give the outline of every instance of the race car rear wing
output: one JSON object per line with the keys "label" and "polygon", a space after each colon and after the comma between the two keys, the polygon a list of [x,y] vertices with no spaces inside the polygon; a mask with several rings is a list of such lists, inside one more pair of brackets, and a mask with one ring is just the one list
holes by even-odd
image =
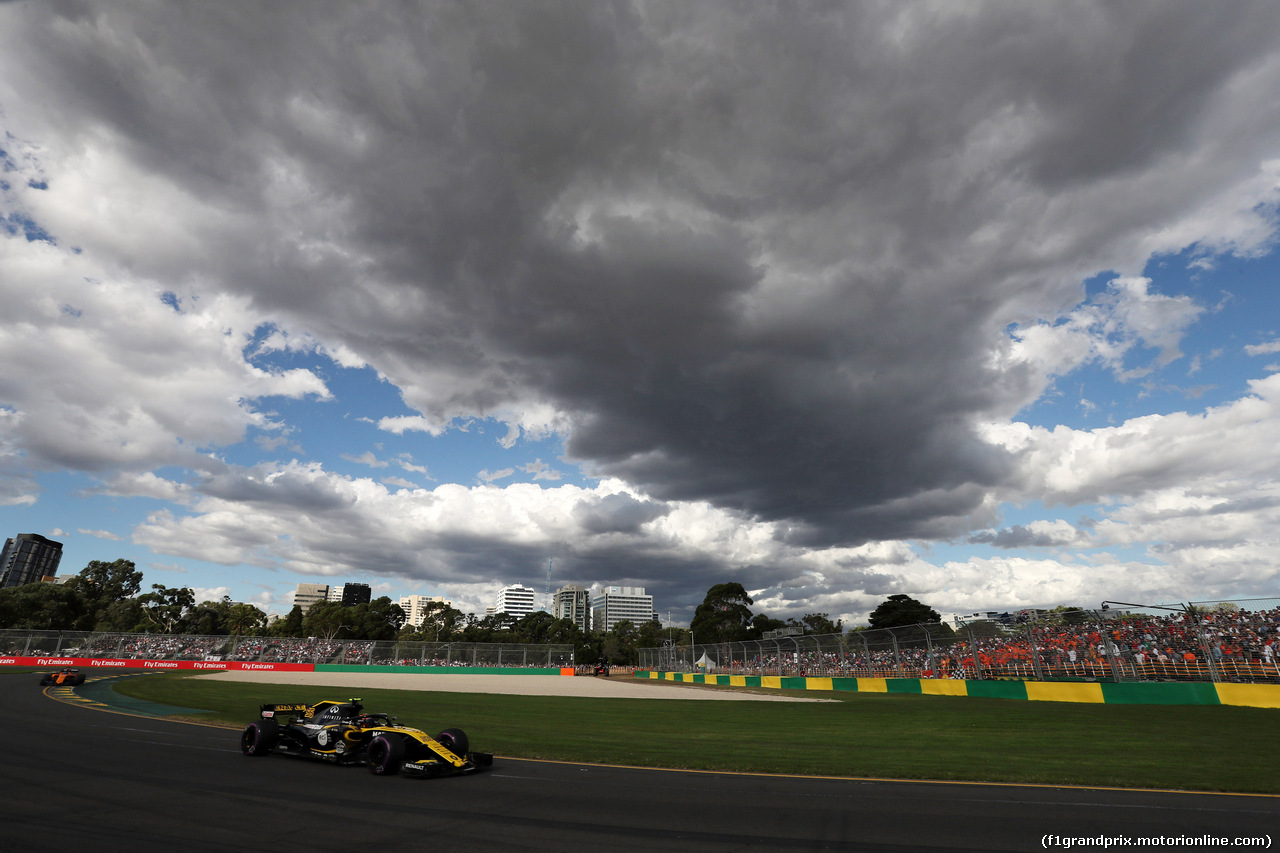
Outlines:
{"label": "race car rear wing", "polygon": [[308,712],[312,710],[312,705],[294,703],[292,704],[265,704],[261,705],[260,710],[261,717],[266,718],[273,718],[279,716],[306,716]]}
{"label": "race car rear wing", "polygon": [[290,717],[294,718],[309,719],[325,708],[347,704],[354,707],[354,711],[358,713],[361,707],[359,698],[353,698],[344,703],[328,700],[313,704],[299,703],[280,703],[264,704],[260,706],[260,717],[265,718]]}

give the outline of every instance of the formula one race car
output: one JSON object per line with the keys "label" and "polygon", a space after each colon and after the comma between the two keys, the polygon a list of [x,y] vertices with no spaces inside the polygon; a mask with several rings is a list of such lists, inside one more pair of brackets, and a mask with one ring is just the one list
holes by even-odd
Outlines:
{"label": "formula one race car", "polygon": [[263,704],[260,709],[261,719],[246,726],[241,737],[242,752],[247,756],[262,756],[273,752],[320,759],[340,764],[365,764],[374,775],[393,775],[402,771],[407,775],[427,777],[474,772],[492,765],[493,754],[470,752],[467,736],[459,729],[450,728],[433,737],[418,729],[399,725],[387,714],[365,714],[358,698],[343,702],[328,700],[313,704]]}
{"label": "formula one race car", "polygon": [[41,676],[40,686],[60,685],[67,686],[79,686],[85,683],[86,676],[77,669],[69,668],[65,668],[54,673],[46,673]]}

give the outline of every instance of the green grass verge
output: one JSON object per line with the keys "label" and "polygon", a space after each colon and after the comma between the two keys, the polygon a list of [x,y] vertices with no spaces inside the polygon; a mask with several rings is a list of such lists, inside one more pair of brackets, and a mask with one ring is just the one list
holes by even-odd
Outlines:
{"label": "green grass verge", "polygon": [[835,702],[795,703],[573,698],[238,684],[168,673],[120,681],[115,688],[126,695],[172,706],[210,709],[189,719],[239,727],[255,718],[263,702],[310,702],[359,695],[370,711],[386,712],[429,732],[455,726],[466,730],[474,748],[506,756],[670,768],[890,778],[1007,782],[1263,793],[1280,793],[1280,741],[1272,735],[1279,718],[1275,710],[1222,706],[1093,705],[893,694],[834,693]]}

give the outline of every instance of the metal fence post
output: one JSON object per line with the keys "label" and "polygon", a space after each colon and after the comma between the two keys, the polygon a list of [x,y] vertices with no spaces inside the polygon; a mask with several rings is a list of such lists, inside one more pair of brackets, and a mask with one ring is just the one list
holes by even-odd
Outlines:
{"label": "metal fence post", "polygon": [[980,657],[977,637],[972,626],[965,626],[969,636],[975,680],[982,680],[984,677]]}
{"label": "metal fence post", "polygon": [[1114,639],[1107,623],[1107,619],[1102,612],[1098,612],[1100,643],[1102,647],[1102,655],[1114,682],[1123,682],[1123,674],[1119,659],[1119,648]]}
{"label": "metal fence post", "polygon": [[1186,607],[1186,614],[1192,621],[1199,643],[1208,665],[1211,681],[1216,683],[1222,680],[1217,664],[1204,632],[1199,613],[1189,603]]}
{"label": "metal fence post", "polygon": [[1036,680],[1041,682],[1045,680],[1036,637],[1036,632],[1033,623],[1027,622],[1027,630],[1028,640],[1033,671]]}

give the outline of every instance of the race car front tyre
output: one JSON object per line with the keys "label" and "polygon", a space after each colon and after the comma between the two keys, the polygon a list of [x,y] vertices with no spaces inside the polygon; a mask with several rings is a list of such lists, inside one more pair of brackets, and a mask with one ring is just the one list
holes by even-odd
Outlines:
{"label": "race car front tyre", "polygon": [[469,748],[469,742],[467,736],[462,730],[455,728],[450,728],[441,732],[435,739],[460,758],[466,758]]}
{"label": "race car front tyre", "polygon": [[81,674],[74,677],[71,681],[73,686],[80,686],[84,684],[86,679],[85,675]]}
{"label": "race car front tyre", "polygon": [[399,773],[404,761],[406,750],[405,745],[401,737],[397,735],[384,733],[376,736],[370,740],[366,753],[369,772],[375,775],[393,775]]}
{"label": "race car front tyre", "polygon": [[274,748],[278,739],[278,724],[273,720],[264,719],[246,726],[241,736],[241,747],[244,755],[254,757],[269,755]]}

